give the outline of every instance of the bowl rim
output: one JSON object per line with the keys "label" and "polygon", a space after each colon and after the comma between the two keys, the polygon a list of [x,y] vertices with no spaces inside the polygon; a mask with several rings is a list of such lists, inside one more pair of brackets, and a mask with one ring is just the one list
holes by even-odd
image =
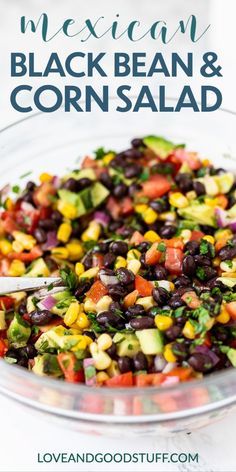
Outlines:
{"label": "bowl rim", "polygon": [[[104,394],[104,396],[113,396],[116,392],[123,396],[134,392],[135,396],[138,393],[147,395],[148,391],[153,394],[164,393],[182,392],[192,387],[207,387],[216,383],[224,382],[227,377],[228,382],[235,377],[235,368],[231,367],[208,375],[200,379],[195,379],[190,382],[182,382],[168,386],[162,387],[149,386],[147,387],[136,387],[138,386],[115,388],[107,387],[103,387],[99,389],[100,394]],[[10,365],[2,359],[0,359],[0,363],[1,367],[6,373],[15,372],[24,380],[30,380],[37,385],[37,383],[43,384],[45,387],[49,387],[57,389],[57,386],[64,393],[84,393],[88,392],[93,393],[98,393],[98,387],[91,387],[84,384],[70,383],[57,379],[51,377],[32,375],[32,372],[17,365]],[[23,123],[34,119],[45,114],[44,112],[38,111],[22,118],[0,129],[0,136],[12,129],[16,128]],[[216,111],[223,113],[230,114],[236,117],[236,112],[227,108],[221,107]],[[63,106],[61,106],[57,112],[45,115],[51,117],[63,112]],[[168,96],[167,100],[173,101],[177,98]],[[110,100],[115,100],[119,98],[111,95]],[[134,94],[129,96],[132,99],[138,96]],[[158,98],[158,95],[154,95],[153,98]],[[85,101],[81,99],[81,103],[85,103]],[[199,100],[197,103],[200,104]]]}

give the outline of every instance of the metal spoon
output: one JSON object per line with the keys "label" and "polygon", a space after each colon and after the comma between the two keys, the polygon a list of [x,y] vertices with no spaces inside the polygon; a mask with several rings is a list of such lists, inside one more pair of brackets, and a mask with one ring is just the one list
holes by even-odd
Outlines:
{"label": "metal spoon", "polygon": [[63,281],[60,277],[41,277],[35,278],[31,277],[0,277],[0,295],[3,295],[16,292],[23,291],[28,291],[36,289],[39,289],[47,287],[52,284],[57,284]]}

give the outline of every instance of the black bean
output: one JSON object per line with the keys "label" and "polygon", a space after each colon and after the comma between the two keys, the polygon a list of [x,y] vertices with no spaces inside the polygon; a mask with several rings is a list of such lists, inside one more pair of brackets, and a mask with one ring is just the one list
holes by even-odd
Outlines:
{"label": "black bean", "polygon": [[126,167],[125,172],[125,177],[129,179],[131,179],[138,176],[141,172],[142,171],[142,167],[140,165],[136,164],[129,165],[131,166]]}
{"label": "black bean", "polygon": [[162,238],[169,239],[173,237],[175,235],[176,231],[176,227],[170,224],[165,224],[160,230],[160,235]]}
{"label": "black bean", "polygon": [[134,367],[135,371],[138,371],[147,370],[148,366],[147,358],[146,357],[143,353],[144,352],[138,352],[133,358]]}
{"label": "black bean", "polygon": [[117,198],[121,198],[128,194],[128,187],[123,183],[119,183],[121,184],[116,185],[113,190],[113,195]]}
{"label": "black bean", "polygon": [[213,365],[211,358],[207,355],[202,353],[194,353],[188,360],[189,365],[196,371],[204,373],[206,373],[212,369]]}
{"label": "black bean", "polygon": [[185,246],[184,251],[189,253],[191,255],[195,255],[199,253],[199,251],[200,243],[197,241],[190,241],[185,244]]}
{"label": "black bean", "polygon": [[26,188],[27,190],[33,192],[36,186],[36,184],[34,182],[30,181],[28,181],[26,185]]}
{"label": "black bean", "polygon": [[227,341],[228,339],[228,334],[227,330],[221,329],[223,328],[218,328],[217,330],[216,328],[214,335],[217,340],[223,342],[223,343]]}
{"label": "black bean", "polygon": [[18,349],[20,357],[25,357],[29,359],[33,359],[37,355],[37,351],[33,344],[28,344],[28,345],[19,349]]}
{"label": "black bean", "polygon": [[111,346],[106,350],[107,354],[113,359],[116,358],[117,355],[116,344],[113,342]]}
{"label": "black bean", "polygon": [[186,359],[188,355],[188,351],[187,347],[185,343],[174,342],[172,345],[172,350],[174,354],[175,354],[177,358],[181,360]]}
{"label": "black bean", "polygon": [[77,180],[73,178],[70,178],[63,183],[63,188],[72,192],[76,192],[78,191]]}
{"label": "black bean", "polygon": [[109,293],[109,294],[115,301],[119,300],[119,299],[124,297],[126,293],[126,288],[119,285],[116,286],[112,286],[108,287]]}
{"label": "black bean", "polygon": [[52,272],[58,269],[58,265],[51,257],[47,255],[44,259],[46,264],[47,265],[49,270],[51,271],[49,272]]}
{"label": "black bean", "polygon": [[127,254],[128,250],[128,245],[126,242],[122,241],[114,241],[110,244],[109,248],[110,252],[111,252],[116,255],[119,255],[124,256]]}
{"label": "black bean", "polygon": [[163,206],[164,206],[161,200],[157,200],[159,201],[154,201],[150,202],[150,207],[155,211],[158,213],[164,212],[163,211]]}
{"label": "black bean", "polygon": [[136,230],[130,226],[124,226],[121,231],[120,234],[125,238],[130,238],[134,232]]}
{"label": "black bean", "polygon": [[184,275],[192,277],[195,273],[196,267],[195,261],[193,256],[189,255],[188,255],[184,257],[182,264],[182,270],[184,274]]}
{"label": "black bean", "polygon": [[104,267],[109,268],[113,268],[114,266],[114,262],[115,264],[116,257],[115,255],[111,253],[106,253],[108,254],[105,254],[103,262]]}
{"label": "black bean", "polygon": [[13,242],[14,241],[14,237],[10,234],[8,234],[7,233],[6,238],[9,242]]}
{"label": "black bean", "polygon": [[37,241],[37,242],[41,244],[45,242],[47,238],[47,236],[46,232],[42,229],[41,228],[37,228],[34,232],[34,236]]}
{"label": "black bean", "polygon": [[139,304],[135,304],[135,305],[129,307],[126,313],[128,319],[138,317],[136,316],[141,316],[145,314],[145,311],[143,306]]}
{"label": "black bean", "polygon": [[197,195],[197,196],[201,196],[206,194],[206,189],[203,183],[202,183],[198,181],[194,181],[193,183],[193,187]]}
{"label": "black bean", "polygon": [[109,326],[116,327],[120,324],[121,318],[121,317],[113,312],[109,311],[105,311],[100,313],[97,315],[97,321],[100,325],[105,327],[108,328]]}
{"label": "black bean", "polygon": [[143,154],[140,150],[136,149],[129,149],[127,150],[122,153],[125,158],[130,158],[135,160],[140,158],[144,155]]}
{"label": "black bean", "polygon": [[47,324],[52,320],[54,315],[48,310],[35,310],[29,314],[31,322],[36,325],[39,326],[41,326]]}
{"label": "black bean", "polygon": [[215,230],[216,229],[211,226],[207,225],[201,225],[200,227],[202,232],[203,232],[208,235],[214,235]]}
{"label": "black bean", "polygon": [[105,171],[103,172],[99,175],[99,180],[104,186],[110,190],[113,188],[113,182],[112,178],[109,174],[109,173]]}
{"label": "black bean", "polygon": [[173,282],[175,286],[176,289],[177,287],[177,289],[181,287],[187,287],[191,286],[191,281],[187,276],[183,275],[181,276],[180,276],[173,280]]}
{"label": "black bean", "polygon": [[130,320],[130,324],[133,329],[138,330],[153,328],[155,325],[154,320],[152,317],[144,316],[142,317],[132,318],[134,319]]}
{"label": "black bean", "polygon": [[209,257],[202,255],[196,255],[194,258],[196,264],[200,266],[211,266],[211,259]]}
{"label": "black bean", "polygon": [[144,144],[142,140],[143,139],[136,138],[132,140],[131,143],[132,147],[137,148],[144,146]]}
{"label": "black bean", "polygon": [[123,225],[123,221],[121,220],[117,220],[113,222],[111,222],[108,226],[108,230],[113,233],[114,232]]}
{"label": "black bean", "polygon": [[155,164],[155,165],[151,167],[151,170],[152,174],[156,174],[156,173],[164,175],[173,174],[175,170],[175,166],[171,163],[169,162],[165,162],[167,163],[161,163]]}
{"label": "black bean", "polygon": [[137,246],[137,249],[142,253],[146,252],[150,247],[150,243],[146,241],[145,241],[141,243]]}
{"label": "black bean", "polygon": [[99,243],[99,252],[103,253],[101,254],[105,254],[107,253],[109,249],[109,244],[111,243],[107,242],[104,241],[104,242]]}
{"label": "black bean", "polygon": [[94,332],[89,330],[85,330],[84,332],[83,330],[83,335],[90,337],[94,342],[96,338],[96,336]]}
{"label": "black bean", "polygon": [[21,303],[18,308],[18,313],[22,316],[27,312],[26,305],[25,303]]}
{"label": "black bean", "polygon": [[56,229],[56,225],[55,221],[52,221],[54,220],[47,218],[49,219],[43,219],[39,220],[38,226],[46,231],[48,231]]}
{"label": "black bean", "polygon": [[18,360],[19,358],[19,354],[16,349],[11,348],[5,353],[5,357],[14,359]]}
{"label": "black bean", "polygon": [[154,268],[154,276],[156,280],[163,280],[167,279],[168,275],[168,273],[166,269],[162,266],[157,264]]}
{"label": "black bean", "polygon": [[168,339],[172,341],[173,341],[180,336],[181,331],[181,327],[177,325],[173,325],[165,331],[165,334]]}
{"label": "black bean", "polygon": [[62,217],[61,213],[57,210],[54,210],[51,214],[51,218],[59,225],[62,221]]}
{"label": "black bean", "polygon": [[131,371],[133,366],[132,363],[132,359],[127,356],[121,356],[123,357],[119,357],[117,363],[118,361],[118,366],[120,371],[122,374],[127,372]]}
{"label": "black bean", "polygon": [[110,303],[109,310],[110,311],[118,311],[116,310],[122,311],[122,306],[117,301],[113,301]]}
{"label": "black bean", "polygon": [[134,183],[130,185],[129,190],[129,194],[132,198],[138,191],[140,191],[142,187],[141,186],[140,184]]}
{"label": "black bean", "polygon": [[80,297],[86,293],[89,289],[90,287],[90,283],[86,282],[80,282],[80,283],[76,289],[75,291],[75,295],[76,299],[80,299]]}
{"label": "black bean", "polygon": [[170,296],[169,292],[165,289],[161,287],[157,287],[159,288],[154,288],[152,291],[152,295],[154,299],[159,306],[161,306],[167,303],[170,297]]}
{"label": "black bean", "polygon": [[84,189],[89,187],[92,183],[91,179],[87,178],[82,178],[78,180],[77,181],[77,185],[78,191],[80,191]]}
{"label": "black bean", "polygon": [[234,247],[232,247],[228,245],[225,245],[218,253],[218,255],[222,261],[227,260],[232,260],[235,256],[236,258],[236,246]]}
{"label": "black bean", "polygon": [[22,199],[22,201],[29,203],[33,205],[34,205],[33,197],[33,193],[31,192],[27,192],[21,197]]}
{"label": "black bean", "polygon": [[[202,275],[201,280],[207,281],[217,276],[217,270],[211,267],[207,266],[203,266],[202,269],[204,272],[203,277]],[[199,275],[198,276],[199,278]]]}
{"label": "black bean", "polygon": [[127,285],[134,282],[135,278],[133,272],[125,268],[119,268],[118,270],[117,268],[116,274],[119,281],[121,283],[125,285]]}
{"label": "black bean", "polygon": [[19,366],[27,368],[28,366],[28,359],[26,357],[22,357],[22,359],[21,357],[17,363],[18,366],[19,364]]}
{"label": "black bean", "polygon": [[186,322],[186,317],[183,315],[180,316],[176,318],[176,322],[178,326],[183,327]]}
{"label": "black bean", "polygon": [[93,265],[93,255],[90,253],[85,256],[83,260],[83,264],[85,269],[86,270],[90,269]]}
{"label": "black bean", "polygon": [[175,180],[179,188],[182,192],[186,192],[191,191],[193,187],[193,183],[191,174],[187,173],[180,173],[176,175]]}
{"label": "black bean", "polygon": [[178,296],[173,295],[168,302],[168,304],[171,308],[176,309],[180,307],[185,305],[184,301],[183,301],[179,295],[176,295]]}

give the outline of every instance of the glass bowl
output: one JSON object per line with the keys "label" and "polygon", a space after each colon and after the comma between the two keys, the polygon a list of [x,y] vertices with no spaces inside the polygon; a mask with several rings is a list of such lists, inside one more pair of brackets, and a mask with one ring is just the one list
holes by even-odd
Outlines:
{"label": "glass bowl", "polygon": [[[98,110],[88,113],[66,113],[62,111],[50,114],[36,114],[4,129],[0,134],[0,150],[1,166],[0,187],[8,183],[23,185],[27,180],[35,178],[43,171],[61,175],[68,169],[78,167],[81,157],[102,146],[108,149],[120,150],[128,147],[131,138],[152,134],[162,135],[179,143],[185,142],[190,149],[199,151],[202,157],[210,158],[217,166],[236,170],[236,156],[235,133],[236,115],[232,112],[222,109],[213,113],[194,113],[187,109],[179,113],[151,113],[146,107],[139,113],[120,113],[116,111],[117,99],[112,99],[109,113],[105,113]],[[71,428],[90,433],[114,436],[144,435],[169,435],[181,431],[189,431],[221,418],[236,406],[236,372],[233,368],[210,375],[203,379],[189,382],[166,388],[156,387],[123,389],[93,388],[78,384],[71,384],[58,380],[37,376],[20,367],[9,365],[1,359],[0,393],[21,403],[50,418]],[[174,99],[168,99],[172,104]]]}

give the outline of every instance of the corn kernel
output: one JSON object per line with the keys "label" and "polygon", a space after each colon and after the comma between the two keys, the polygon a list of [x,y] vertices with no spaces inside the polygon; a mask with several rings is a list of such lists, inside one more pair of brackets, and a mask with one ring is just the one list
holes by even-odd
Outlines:
{"label": "corn kernel", "polygon": [[117,256],[115,263],[115,269],[121,268],[123,267],[124,269],[127,265],[127,262],[125,258],[121,256]]}
{"label": "corn kernel", "polygon": [[5,202],[5,206],[6,210],[12,210],[14,206],[14,203],[12,199],[8,197]]}
{"label": "corn kernel", "polygon": [[96,374],[96,379],[98,384],[101,383],[102,383],[109,379],[109,377],[107,373],[103,371],[101,371]]}
{"label": "corn kernel", "polygon": [[228,238],[229,238],[229,240],[232,235],[232,231],[228,229],[223,229],[225,230],[218,230],[215,234],[215,239],[216,241],[220,241],[220,240]]}
{"label": "corn kernel", "polygon": [[127,261],[135,260],[139,260],[141,256],[141,252],[136,249],[132,249],[128,251],[127,256]]}
{"label": "corn kernel", "polygon": [[97,341],[98,349],[104,351],[105,351],[111,347],[112,345],[112,339],[110,335],[106,333],[104,333],[100,335]]}
{"label": "corn kernel", "polygon": [[73,205],[62,200],[60,200],[58,201],[58,205],[57,207],[60,212],[64,217],[72,220],[73,219],[77,218],[78,212],[77,208]]}
{"label": "corn kernel", "polygon": [[220,265],[221,261],[222,260],[218,257],[215,257],[213,260],[213,265],[214,267],[218,267]]}
{"label": "corn kernel", "polygon": [[39,181],[43,183],[46,182],[51,182],[53,178],[53,176],[47,173],[42,173],[39,178],[41,180]]}
{"label": "corn kernel", "polygon": [[113,301],[111,297],[107,295],[106,295],[102,297],[101,297],[99,301],[97,302],[96,307],[96,312],[99,313],[108,310],[110,305],[112,302]]}
{"label": "corn kernel", "polygon": [[86,299],[84,303],[84,311],[87,313],[91,312],[96,313],[96,305],[92,300],[88,299]]}
{"label": "corn kernel", "polygon": [[213,245],[215,244],[215,238],[211,235],[207,235],[202,238],[202,239],[207,241]]}
{"label": "corn kernel", "polygon": [[21,276],[25,273],[26,269],[25,265],[23,262],[16,259],[14,259],[11,263],[11,264],[8,271],[8,275],[16,277]]}
{"label": "corn kernel", "polygon": [[137,275],[141,267],[141,262],[139,260],[135,259],[128,261],[127,268],[129,270],[135,275]]}
{"label": "corn kernel", "polygon": [[74,261],[80,260],[83,255],[84,251],[82,246],[78,240],[73,240],[67,244],[66,247],[69,252],[69,260]]}
{"label": "corn kernel", "polygon": [[64,318],[64,322],[67,326],[71,326],[77,320],[80,310],[80,306],[79,302],[72,302],[67,310],[65,315]]}
{"label": "corn kernel", "polygon": [[87,346],[91,346],[90,345],[93,341],[91,337],[86,335],[83,335],[84,339],[85,338],[87,345]]}
{"label": "corn kernel", "polygon": [[221,275],[221,277],[234,278],[236,278],[236,272],[223,272]]}
{"label": "corn kernel", "polygon": [[144,239],[151,243],[158,242],[162,239],[160,237],[155,231],[149,230],[151,231],[147,231],[144,235]]}
{"label": "corn kernel", "polygon": [[81,262],[77,262],[75,266],[75,272],[77,276],[79,276],[83,274],[84,272],[84,266]]}
{"label": "corn kernel", "polygon": [[159,219],[162,221],[175,221],[176,219],[176,213],[174,212],[164,212],[159,215]]}
{"label": "corn kernel", "polygon": [[57,233],[57,239],[62,242],[66,243],[69,239],[72,232],[72,226],[68,223],[62,223],[59,227]]}
{"label": "corn kernel", "polygon": [[156,315],[155,318],[155,323],[157,327],[160,331],[165,331],[170,328],[173,324],[173,321],[171,317],[167,316],[160,315]]}
{"label": "corn kernel", "polygon": [[227,273],[234,272],[236,271],[236,262],[235,260],[232,260],[228,261],[222,261],[220,264],[220,269],[224,272],[229,272]]}
{"label": "corn kernel", "polygon": [[195,191],[193,190],[186,193],[187,200],[188,199],[190,201],[195,200],[197,197],[197,195]]}
{"label": "corn kernel", "polygon": [[181,231],[180,236],[183,240],[184,244],[186,244],[189,240],[190,242],[192,232],[188,229],[185,229]]}
{"label": "corn kernel", "polygon": [[202,165],[205,167],[207,167],[211,165],[211,161],[208,159],[203,159],[202,161]]}
{"label": "corn kernel", "polygon": [[141,214],[145,212],[148,208],[148,205],[144,204],[136,204],[134,208],[136,213],[141,213]]}
{"label": "corn kernel", "polygon": [[24,248],[22,244],[18,241],[13,241],[12,246],[13,251],[18,253],[22,252]]}
{"label": "corn kernel", "polygon": [[68,259],[69,253],[68,249],[64,247],[56,247],[51,250],[51,254],[57,258],[60,259],[64,260]]}
{"label": "corn kernel", "polygon": [[6,255],[10,253],[11,251],[12,253],[12,243],[7,240],[1,240],[0,243],[0,250],[3,255]]}
{"label": "corn kernel", "polygon": [[177,361],[177,357],[174,354],[172,348],[172,344],[170,343],[166,345],[165,344],[163,355],[166,361],[169,362],[175,362]]}
{"label": "corn kernel", "polygon": [[[81,335],[75,335],[74,338],[78,340],[78,343],[74,346],[71,349],[71,351],[75,352],[79,350],[84,350],[86,349],[88,345],[85,336]],[[69,339],[69,336],[68,337]]]}
{"label": "corn kernel", "polygon": [[169,200],[169,202],[171,206],[173,206],[177,208],[184,208],[188,206],[189,204],[189,202],[187,198],[180,192],[174,192],[170,195]]}
{"label": "corn kernel", "polygon": [[98,370],[106,370],[110,365],[112,360],[111,359],[109,355],[104,351],[98,351],[98,353],[92,354],[94,361],[95,368]]}
{"label": "corn kernel", "polygon": [[109,153],[105,155],[102,160],[104,165],[107,166],[108,166],[113,159],[114,157],[114,153]]}
{"label": "corn kernel", "polygon": [[158,214],[151,208],[146,209],[142,215],[142,217],[143,219],[146,224],[152,224],[157,220],[158,216]]}
{"label": "corn kernel", "polygon": [[189,320],[185,324],[183,329],[182,332],[185,337],[189,339],[194,339],[195,337],[195,331],[194,327]]}
{"label": "corn kernel", "polygon": [[145,310],[147,310],[155,305],[155,304],[154,300],[152,296],[147,296],[149,297],[145,297],[139,298],[137,299],[136,304],[139,304],[143,306]]}
{"label": "corn kernel", "polygon": [[77,318],[76,323],[80,329],[85,329],[89,328],[90,324],[90,322],[88,318],[85,313],[82,312],[81,314],[80,312]]}
{"label": "corn kernel", "polygon": [[119,375],[120,373],[120,371],[117,361],[113,360],[112,361],[108,369],[107,368],[107,372],[109,376],[110,377],[114,377],[115,375]]}
{"label": "corn kernel", "polygon": [[86,278],[89,279],[96,277],[100,269],[98,268],[100,267],[91,267],[93,268],[89,269],[80,275],[79,278],[80,279]]}
{"label": "corn kernel", "polygon": [[224,308],[226,307],[222,307],[220,314],[216,317],[216,321],[220,323],[221,324],[225,324],[229,322],[230,320],[230,316],[226,309]]}
{"label": "corn kernel", "polygon": [[91,221],[87,229],[82,233],[81,239],[85,242],[91,240],[97,241],[99,238],[101,232],[101,228],[99,224],[95,221]]}
{"label": "corn kernel", "polygon": [[36,245],[36,239],[32,236],[24,233],[20,231],[13,231],[13,236],[16,242],[20,243],[22,245],[23,249],[30,250]]}

